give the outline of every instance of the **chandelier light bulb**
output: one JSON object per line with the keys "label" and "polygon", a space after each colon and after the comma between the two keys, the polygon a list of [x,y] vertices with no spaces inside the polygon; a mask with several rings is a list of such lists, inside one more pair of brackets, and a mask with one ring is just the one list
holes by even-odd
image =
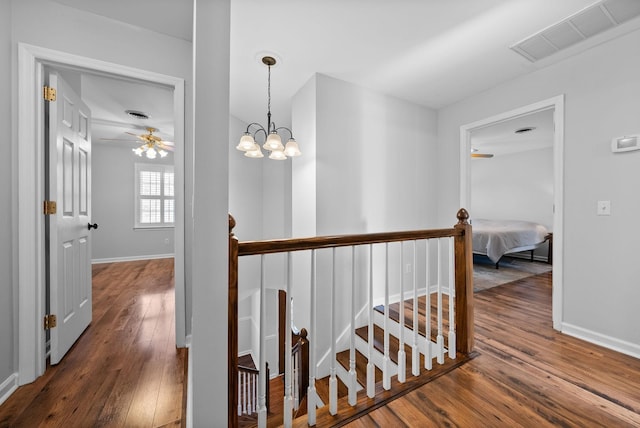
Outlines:
{"label": "chandelier light bulb", "polygon": [[277,133],[276,131],[272,131],[269,135],[266,141],[263,146],[264,149],[271,151],[283,151],[284,149],[281,138]]}
{"label": "chandelier light bulb", "polygon": [[301,154],[297,143],[294,138],[290,138],[287,143],[284,150],[284,154],[288,157],[293,157],[300,156]]}
{"label": "chandelier light bulb", "polygon": [[283,151],[279,150],[275,151],[272,151],[269,157],[269,159],[278,160],[283,160],[287,159]]}
{"label": "chandelier light bulb", "polygon": [[143,152],[143,150],[139,147],[137,148],[132,149],[132,150],[136,155],[141,157]]}
{"label": "chandelier light bulb", "polygon": [[167,156],[168,154],[168,152],[162,149],[161,148],[158,152],[159,155],[160,153],[161,158],[163,158]]}
{"label": "chandelier light bulb", "polygon": [[151,159],[155,159],[157,154],[156,150],[152,147],[146,151],[146,154],[147,158]]}
{"label": "chandelier light bulb", "polygon": [[249,132],[245,132],[241,138],[239,143],[236,149],[242,151],[249,151],[253,149],[255,144],[255,140]]}
{"label": "chandelier light bulb", "polygon": [[256,144],[255,143],[255,147],[253,150],[249,150],[245,152],[245,156],[251,158],[260,158],[264,157],[264,155],[261,150],[259,146]]}

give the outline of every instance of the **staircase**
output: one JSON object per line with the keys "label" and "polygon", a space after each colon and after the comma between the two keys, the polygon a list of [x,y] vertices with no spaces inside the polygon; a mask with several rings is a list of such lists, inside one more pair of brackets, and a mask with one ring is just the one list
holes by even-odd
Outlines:
{"label": "staircase", "polygon": [[[405,359],[405,382],[398,381],[398,358],[400,345],[399,334],[400,327],[399,318],[399,303],[389,304],[389,319],[387,323],[388,330],[396,333],[389,333],[389,364],[392,375],[389,389],[385,390],[383,386],[382,362],[384,358],[384,306],[375,307],[373,343],[374,354],[371,359],[375,362],[375,397],[370,399],[367,395],[367,355],[369,347],[368,325],[356,329],[355,371],[358,384],[357,402],[354,407],[348,404],[348,390],[350,359],[350,349],[337,353],[336,358],[339,365],[337,372],[338,380],[338,412],[335,416],[330,414],[328,406],[329,398],[329,376],[316,380],[316,393],[325,406],[318,409],[316,423],[318,427],[342,425],[363,415],[419,387],[459,366],[470,359],[471,355],[458,354],[455,360],[446,359],[443,364],[438,364],[437,356],[440,351],[437,342],[437,331],[431,331],[430,351],[432,358],[432,370],[425,370],[425,354],[422,349],[426,350],[426,296],[421,296],[418,300],[418,326],[419,337],[424,344],[419,353],[419,373],[416,377],[412,372],[413,347],[407,343],[404,344]],[[413,299],[404,301],[404,315],[405,341],[413,343]],[[437,322],[435,317],[437,296],[431,295],[431,315],[432,325]],[[447,352],[448,326],[443,322],[444,347],[442,353]],[[307,427],[307,418],[296,418],[293,427]],[[442,295],[443,306],[448,307],[448,296]]]}
{"label": "staircase", "polygon": [[[462,208],[457,214],[458,222],[453,228],[259,241],[238,242],[232,232],[235,222],[230,216],[229,255],[229,389],[229,427],[238,426],[237,401],[237,340],[238,257],[260,256],[260,269],[254,276],[260,287],[260,351],[266,347],[265,290],[274,288],[266,274],[267,265],[273,263],[283,268],[287,297],[294,289],[304,291],[309,298],[309,336],[314,343],[329,342],[329,349],[313,349],[309,354],[308,392],[305,398],[302,383],[296,381],[301,373],[295,360],[286,358],[285,380],[266,381],[264,373],[260,373],[258,426],[340,426],[436,378],[469,360],[473,355],[473,291],[471,229],[466,211]],[[318,357],[328,355],[330,377],[317,379]],[[271,397],[279,396],[281,404],[273,401],[269,413],[264,409],[265,383],[271,386]],[[285,326],[291,325],[291,298],[284,301]],[[413,296],[410,300],[390,304],[390,289],[397,296]],[[296,349],[290,334],[285,334],[285,354]],[[293,280],[293,265],[304,276],[310,280]],[[319,288],[325,293],[325,301],[316,299]],[[375,300],[384,301],[386,306],[373,307]],[[265,354],[261,351],[260,365],[266,365]],[[339,348],[347,338],[349,349]],[[294,404],[299,396],[302,401],[296,410]],[[287,257],[270,258],[270,254],[281,254]],[[327,370],[322,359],[321,370]]]}

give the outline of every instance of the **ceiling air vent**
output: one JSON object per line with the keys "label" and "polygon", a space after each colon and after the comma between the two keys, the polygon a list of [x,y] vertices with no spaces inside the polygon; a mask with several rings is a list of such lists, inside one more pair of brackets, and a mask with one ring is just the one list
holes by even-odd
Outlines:
{"label": "ceiling air vent", "polygon": [[576,13],[563,20],[509,47],[514,51],[532,62],[538,61],[598,34],[615,27],[640,15],[640,0],[603,0]]}
{"label": "ceiling air vent", "polygon": [[125,112],[130,116],[136,119],[149,119],[150,117],[148,114],[140,111],[134,110],[126,110]]}

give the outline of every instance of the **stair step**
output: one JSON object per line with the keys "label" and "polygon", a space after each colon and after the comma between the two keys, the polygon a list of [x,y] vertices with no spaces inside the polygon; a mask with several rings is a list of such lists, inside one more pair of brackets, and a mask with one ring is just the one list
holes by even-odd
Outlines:
{"label": "stair step", "polygon": [[[426,296],[418,296],[418,333],[425,338],[426,335]],[[430,294],[431,314],[431,340],[435,342],[437,334],[437,329],[433,327],[437,325],[437,293]],[[413,299],[408,299],[404,301],[404,326],[413,332]],[[449,329],[449,296],[443,293],[442,298],[443,335],[447,336]],[[399,312],[399,302],[389,304],[389,318],[399,324],[400,315]],[[374,307],[374,311],[384,316],[384,305],[379,305]]]}
{"label": "stair step", "polygon": [[[360,351],[356,350],[356,374],[358,383],[362,386],[366,388],[367,372],[367,367],[368,361],[366,357]],[[336,358],[339,363],[349,372],[349,362],[350,352],[348,349],[337,354]],[[375,367],[375,382],[382,381],[382,372],[379,368]]]}
{"label": "stair step", "polygon": [[[325,377],[317,380],[315,385],[317,394],[324,404],[328,406],[329,400],[329,376]],[[337,381],[337,386],[338,398],[346,397],[348,394],[348,389],[346,385],[336,375]]]}
{"label": "stair step", "polygon": [[[374,344],[373,342],[374,348],[382,354],[384,354],[384,330],[379,326],[374,324]],[[397,365],[398,363],[399,339],[389,333],[389,357],[392,362]],[[366,342],[368,343],[368,326],[364,326],[356,329],[356,334]],[[411,361],[412,349],[410,346],[405,343],[404,348],[407,357],[407,361]]]}

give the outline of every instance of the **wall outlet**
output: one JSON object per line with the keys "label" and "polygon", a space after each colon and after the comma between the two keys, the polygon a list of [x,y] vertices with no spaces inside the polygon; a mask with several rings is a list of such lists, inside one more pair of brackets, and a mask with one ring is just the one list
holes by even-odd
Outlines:
{"label": "wall outlet", "polygon": [[603,216],[607,216],[611,215],[611,205],[610,201],[598,201],[597,204],[597,215]]}
{"label": "wall outlet", "polygon": [[408,262],[405,266],[405,273],[411,273],[412,271],[412,265],[409,263]]}

